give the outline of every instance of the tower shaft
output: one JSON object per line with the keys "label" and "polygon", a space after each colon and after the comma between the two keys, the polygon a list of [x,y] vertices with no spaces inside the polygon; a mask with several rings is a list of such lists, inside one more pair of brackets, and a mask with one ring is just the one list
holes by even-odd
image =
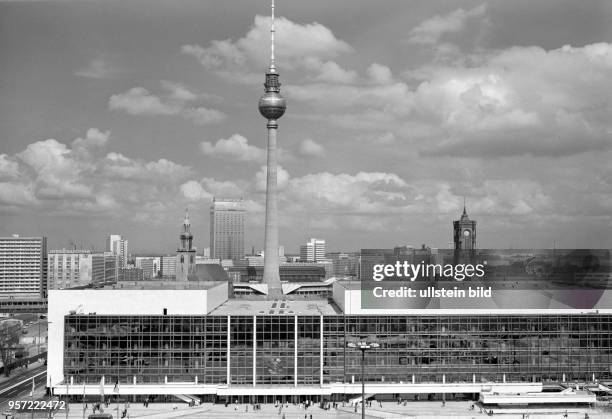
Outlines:
{"label": "tower shaft", "polygon": [[267,126],[268,132],[267,155],[266,203],[265,226],[264,270],[263,277],[263,281],[267,284],[270,297],[277,297],[282,296],[279,272],[278,245],[278,222],[277,191],[277,124],[275,120],[269,120]]}

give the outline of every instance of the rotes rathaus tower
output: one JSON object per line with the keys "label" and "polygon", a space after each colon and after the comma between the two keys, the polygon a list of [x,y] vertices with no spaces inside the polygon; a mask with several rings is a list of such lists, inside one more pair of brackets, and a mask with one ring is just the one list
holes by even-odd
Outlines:
{"label": "rotes rathaus tower", "polygon": [[454,237],[455,250],[476,250],[476,221],[470,219],[466,211],[465,202],[464,203],[463,212],[459,220],[453,221]]}
{"label": "rotes rathaus tower", "polygon": [[265,92],[259,101],[259,110],[263,117],[267,119],[268,140],[267,147],[267,170],[266,193],[265,233],[264,256],[264,267],[263,280],[268,286],[268,296],[272,298],[279,298],[283,296],[280,281],[279,271],[278,250],[279,245],[278,234],[277,182],[277,141],[276,137],[278,125],[277,120],[284,115],[286,107],[285,99],[280,94],[280,88],[279,75],[276,71],[274,53],[274,0],[271,2],[271,46],[270,65],[265,78]]}

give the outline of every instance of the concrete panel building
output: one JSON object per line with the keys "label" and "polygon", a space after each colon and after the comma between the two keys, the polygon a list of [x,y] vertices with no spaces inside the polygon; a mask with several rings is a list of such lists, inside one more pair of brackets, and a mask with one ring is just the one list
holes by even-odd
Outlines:
{"label": "concrete panel building", "polygon": [[47,237],[21,237],[17,235],[7,237],[0,237],[0,297],[40,297],[46,295],[47,283]]}

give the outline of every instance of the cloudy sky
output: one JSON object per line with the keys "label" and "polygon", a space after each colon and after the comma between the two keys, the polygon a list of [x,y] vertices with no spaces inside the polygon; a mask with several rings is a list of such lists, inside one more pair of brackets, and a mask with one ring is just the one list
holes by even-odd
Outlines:
{"label": "cloudy sky", "polygon": [[[277,1],[277,64],[289,108],[279,123],[281,240],[290,253],[309,237],[326,238],[330,251],[411,244],[447,247],[452,238],[452,221],[459,216],[465,196],[470,216],[478,221],[478,247],[612,247],[612,3],[608,0],[377,1],[351,0]],[[245,197],[249,211],[246,245],[262,248],[266,127],[257,109],[268,58],[269,1],[261,0],[0,1],[0,234],[47,235],[51,248],[66,247],[72,241],[101,249],[107,233],[125,234],[133,252],[171,252],[176,248],[184,208],[190,208],[197,247],[208,247],[208,210],[212,197]]]}

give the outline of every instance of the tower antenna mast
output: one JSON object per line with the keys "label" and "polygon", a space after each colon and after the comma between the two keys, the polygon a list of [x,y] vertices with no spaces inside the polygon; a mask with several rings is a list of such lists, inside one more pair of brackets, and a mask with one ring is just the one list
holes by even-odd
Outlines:
{"label": "tower antenna mast", "polygon": [[271,40],[270,49],[270,65],[269,70],[272,74],[276,72],[275,61],[275,0],[271,0],[271,21],[270,34]]}

